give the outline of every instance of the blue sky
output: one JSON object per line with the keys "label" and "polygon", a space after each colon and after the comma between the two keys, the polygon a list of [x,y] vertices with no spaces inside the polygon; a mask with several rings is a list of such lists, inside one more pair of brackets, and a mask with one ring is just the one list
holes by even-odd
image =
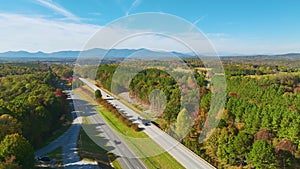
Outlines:
{"label": "blue sky", "polygon": [[300,1],[294,0],[208,0],[204,1],[200,0],[189,1],[179,0],[78,0],[74,1],[68,0],[16,0],[10,1],[4,0],[0,0],[0,39],[2,43],[0,51],[19,50],[52,52],[62,50],[80,50],[92,35],[105,25],[121,17],[133,14],[147,12],[160,12],[172,14],[182,18],[192,23],[200,29],[211,41],[218,52],[222,54],[230,53],[248,54],[277,53],[300,52],[300,24],[299,20],[300,16]]}

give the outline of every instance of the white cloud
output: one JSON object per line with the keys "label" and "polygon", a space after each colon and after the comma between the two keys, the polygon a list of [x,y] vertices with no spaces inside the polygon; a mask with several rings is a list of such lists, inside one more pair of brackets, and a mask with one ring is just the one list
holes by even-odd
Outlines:
{"label": "white cloud", "polygon": [[191,52],[188,48],[189,46],[200,53],[208,54],[207,53],[213,52],[214,46],[220,54],[225,53],[255,54],[260,53],[275,53],[296,52],[300,44],[296,43],[288,43],[280,44],[280,42],[269,41],[258,38],[241,38],[222,33],[208,33],[207,36],[212,43],[212,45],[207,41],[206,37],[192,32],[174,34],[178,39],[167,38],[167,36],[163,36],[151,34],[147,34],[147,30],[140,30],[128,29],[121,27],[105,27],[97,25],[65,22],[61,20],[50,20],[40,16],[25,15],[5,13],[0,13],[0,52],[15,50],[24,50],[32,52],[39,51],[49,52],[65,50],[78,50],[94,48],[103,48],[108,49],[112,47],[117,48],[126,48],[135,49],[144,48],[168,51]]}
{"label": "white cloud", "polygon": [[18,50],[37,51],[42,51],[49,52],[61,50],[80,50],[88,40],[95,32],[101,28],[101,26],[85,24],[63,22],[63,21],[48,20],[40,16],[30,16],[15,14],[4,13],[0,13],[0,41],[2,42],[0,46],[0,51]]}
{"label": "white cloud", "polygon": [[[102,48],[109,49],[113,47],[116,48],[125,48],[134,49],[145,48],[157,50],[187,52],[192,52],[184,45],[192,46],[196,50],[200,52],[207,52],[212,50],[205,38],[201,37],[200,44],[199,41],[193,33],[185,33],[176,35],[179,39],[179,41],[165,36],[151,34],[147,34],[147,30],[140,30],[128,29],[120,27],[108,27],[79,23],[72,23],[55,20],[46,19],[41,16],[29,16],[16,14],[0,13],[0,40],[2,43],[0,47],[0,52],[9,51],[24,50],[33,52],[38,51],[50,52],[64,50],[78,50],[96,48]],[[96,34],[95,33],[100,30],[102,30]]]}
{"label": "white cloud", "polygon": [[37,2],[46,7],[64,16],[68,19],[74,21],[80,21],[80,18],[79,18],[67,10],[51,1],[52,0],[37,0]]}

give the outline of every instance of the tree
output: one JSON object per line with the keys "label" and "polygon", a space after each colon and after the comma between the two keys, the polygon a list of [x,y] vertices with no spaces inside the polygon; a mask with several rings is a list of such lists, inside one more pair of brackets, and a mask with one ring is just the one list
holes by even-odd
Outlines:
{"label": "tree", "polygon": [[98,99],[98,98],[102,98],[102,95],[100,90],[98,88],[95,92],[95,98]]}
{"label": "tree", "polygon": [[175,137],[180,140],[182,139],[189,133],[190,129],[191,128],[193,123],[192,124],[192,119],[190,118],[188,113],[186,109],[182,109],[179,113],[177,117],[177,119],[175,127],[175,131],[176,135]]}
{"label": "tree", "polygon": [[34,151],[32,147],[28,141],[22,136],[18,134],[12,134],[5,136],[5,137],[0,143],[0,159],[2,159],[2,160],[8,157],[15,156],[16,158],[16,162],[21,165],[25,169],[29,169],[33,168],[34,162]]}
{"label": "tree", "polygon": [[163,118],[166,119],[167,122],[170,123],[175,120],[180,110],[180,106],[179,108],[176,103],[173,101],[169,101],[171,102],[168,102],[164,111]]}
{"label": "tree", "polygon": [[11,116],[7,114],[4,114],[0,116],[0,142],[6,135],[16,133],[21,133],[21,130],[19,122]]}
{"label": "tree", "polygon": [[[297,150],[297,148],[295,144],[291,141],[288,139],[285,138],[281,140],[276,147],[275,151],[277,156],[277,162],[280,167],[284,168],[289,167],[296,166],[295,162],[297,162],[297,161],[293,155]],[[299,160],[298,163],[300,162]]]}
{"label": "tree", "polygon": [[230,145],[233,143],[234,137],[236,134],[236,128],[233,126],[229,126],[221,129],[220,135],[218,137],[218,143],[219,145],[216,154],[218,158],[221,162],[226,164],[229,163],[231,164],[234,163],[235,158],[233,152],[232,154],[232,150],[229,149]]}
{"label": "tree", "polygon": [[216,128],[217,129],[213,130],[213,133],[211,134],[206,134],[209,136],[207,140],[207,141],[204,142],[204,144],[206,147],[206,151],[209,156],[213,158],[217,159],[217,155],[216,155],[219,145],[219,137],[221,133],[221,129],[220,128]]}
{"label": "tree", "polygon": [[227,127],[228,127],[228,126],[227,122],[223,119],[220,119],[220,120],[217,127],[223,129],[221,128]]}
{"label": "tree", "polygon": [[242,165],[244,165],[246,161],[246,155],[250,150],[251,146],[253,142],[253,136],[243,131],[242,131],[238,133],[238,134],[234,139],[233,144],[231,144],[228,148],[228,150],[233,150],[232,152],[234,155],[236,159],[237,164]]}
{"label": "tree", "polygon": [[275,168],[275,153],[273,147],[270,145],[264,140],[258,140],[253,143],[252,148],[247,157],[247,161],[253,165],[258,169],[264,169],[271,168]]}
{"label": "tree", "polygon": [[14,156],[9,156],[11,157],[6,157],[5,160],[6,161],[0,162],[0,169],[22,169],[22,166],[21,166],[15,161],[16,157]]}

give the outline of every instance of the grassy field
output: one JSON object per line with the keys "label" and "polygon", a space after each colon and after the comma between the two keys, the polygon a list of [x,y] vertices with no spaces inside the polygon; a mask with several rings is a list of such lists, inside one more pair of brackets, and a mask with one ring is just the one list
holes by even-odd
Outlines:
{"label": "grassy field", "polygon": [[149,137],[143,132],[137,132],[135,131],[131,128],[127,126],[123,123],[116,117],[110,112],[105,109],[104,107],[100,106],[99,108],[100,114],[111,127],[116,131],[121,134],[125,136],[136,138],[145,138]]}
{"label": "grassy field", "polygon": [[279,73],[272,74],[256,75],[247,75],[243,77],[248,77],[257,79],[266,78],[280,78],[285,76],[287,77],[300,76],[300,72],[277,72]]}

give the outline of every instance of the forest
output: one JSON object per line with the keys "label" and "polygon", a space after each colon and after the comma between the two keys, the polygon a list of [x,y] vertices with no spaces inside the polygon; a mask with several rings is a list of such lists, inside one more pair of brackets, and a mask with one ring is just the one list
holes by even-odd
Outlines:
{"label": "forest", "polygon": [[[232,59],[224,59],[223,64],[226,80],[226,104],[220,116],[212,117],[219,121],[217,128],[207,137],[203,143],[199,142],[198,138],[204,130],[205,122],[211,110],[211,97],[215,92],[216,86],[208,76],[208,71],[202,71],[203,64],[199,61],[191,59],[184,60],[193,71],[193,74],[199,87],[198,92],[200,95],[199,107],[196,118],[190,131],[181,142],[190,149],[218,168],[300,168],[300,104],[300,69],[286,64],[286,61],[266,60],[260,61],[258,57],[256,62],[247,62],[248,57],[244,63],[240,58],[237,63]],[[162,115],[154,121],[164,130],[168,131],[171,126],[178,121],[179,115],[179,104],[181,100],[178,84],[172,76],[163,70],[152,68],[144,70],[138,72],[130,82],[128,89],[131,97],[137,99],[140,103],[146,105],[150,103],[148,97],[152,90],[157,89],[163,91],[167,99],[167,104]],[[119,65],[117,64],[104,64],[99,66],[96,76],[98,84],[108,90],[114,89],[112,86],[113,76]],[[194,88],[188,77],[181,76],[181,82],[186,83],[190,88]],[[137,62],[132,64],[130,70],[139,67]],[[122,76],[126,80],[126,75]]]}
{"label": "forest", "polygon": [[29,63],[0,63],[0,87],[1,91],[0,96],[0,168],[20,168],[29,169],[33,168],[34,162],[34,149],[38,148],[43,145],[43,143],[53,135],[53,132],[60,128],[63,123],[66,123],[66,112],[70,111],[69,105],[63,92],[62,91],[60,81],[72,75],[71,67],[62,65],[48,64],[33,62]]}

